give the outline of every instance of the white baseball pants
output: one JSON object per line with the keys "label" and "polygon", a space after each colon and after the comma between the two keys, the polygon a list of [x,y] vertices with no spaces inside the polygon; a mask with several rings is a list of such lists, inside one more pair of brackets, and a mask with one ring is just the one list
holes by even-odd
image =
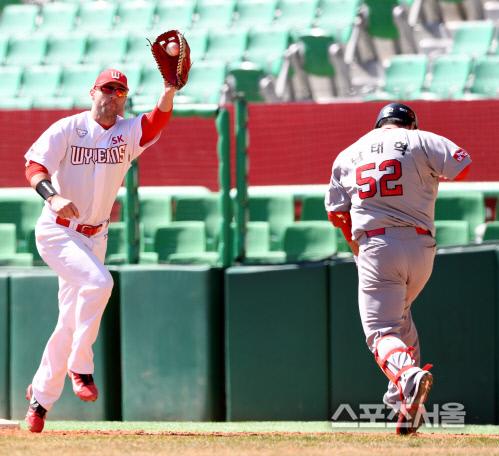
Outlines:
{"label": "white baseball pants", "polygon": [[[392,227],[385,229],[385,234],[368,237],[364,235],[359,238],[359,253],[357,262],[359,281],[359,309],[363,328],[368,346],[373,353],[377,350],[381,360],[395,348],[414,347],[413,360],[407,353],[397,352],[388,357],[388,368],[395,376],[402,367],[412,364],[416,367],[420,367],[420,348],[417,330],[411,315],[411,305],[423,288],[431,275],[436,249],[435,239],[431,236],[418,234],[413,227]],[[417,374],[421,372],[420,368],[407,370],[401,377],[400,385],[405,395],[412,390]],[[395,407],[400,400],[398,388],[390,381],[384,399],[385,404]]]}
{"label": "white baseball pants", "polygon": [[111,274],[103,264],[107,245],[107,225],[95,236],[89,238],[69,228],[56,224],[54,216],[44,210],[35,228],[37,248],[42,258],[59,276],[59,315],[56,327],[46,345],[41,362],[32,383],[34,397],[48,411],[61,395],[68,369],[81,374],[93,374],[94,368],[92,346],[97,337],[102,316],[112,291],[113,281]]}

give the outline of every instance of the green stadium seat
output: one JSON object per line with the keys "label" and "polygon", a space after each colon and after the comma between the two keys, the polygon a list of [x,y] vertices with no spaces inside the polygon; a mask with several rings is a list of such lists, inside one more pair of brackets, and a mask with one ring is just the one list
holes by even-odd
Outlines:
{"label": "green stadium seat", "polygon": [[0,237],[2,241],[0,244],[0,266],[33,266],[33,256],[29,253],[16,253],[16,225],[13,223],[0,223]]}
{"label": "green stadium seat", "polygon": [[455,30],[453,34],[451,52],[453,54],[468,55],[474,57],[474,58],[484,56],[487,54],[491,47],[495,29],[493,21],[463,21]]}
{"label": "green stadium seat", "polygon": [[9,39],[9,35],[0,35],[0,65],[4,63],[4,60],[7,53]]}
{"label": "green stadium seat", "polygon": [[9,4],[4,7],[0,17],[0,34],[28,34],[34,30],[39,8],[36,4]]}
{"label": "green stadium seat", "polygon": [[203,28],[210,31],[217,30],[221,30],[229,28],[232,22],[235,8],[235,1],[231,0],[199,0],[197,4],[196,13],[196,20],[192,25],[193,28],[199,29]]}
{"label": "green stadium seat", "polygon": [[156,193],[141,191],[139,187],[139,202],[140,220],[143,227],[143,250],[146,252],[154,251],[154,242],[156,231],[160,227],[170,224],[172,220],[172,201],[171,196],[166,194],[160,190]]}
{"label": "green stadium seat", "polygon": [[118,4],[114,2],[100,1],[93,1],[89,2],[85,2],[81,3],[76,24],[77,30],[90,32],[91,33],[98,33],[110,30],[113,28],[116,13]]}
{"label": "green stadium seat", "polygon": [[394,7],[398,6],[399,2],[398,0],[364,0],[369,9],[367,33],[372,37],[391,40],[397,40],[399,36],[398,30],[394,22],[392,14]]}
{"label": "green stadium seat", "polygon": [[485,206],[483,193],[479,191],[467,190],[469,191],[442,191],[438,194],[435,206],[435,220],[460,220],[468,222],[469,226],[469,240],[474,241],[476,237],[475,232],[477,227],[485,222]]}
{"label": "green stadium seat", "polygon": [[32,98],[5,97],[0,99],[0,109],[5,110],[28,110],[32,108]]}
{"label": "green stadium seat", "polygon": [[280,195],[278,194],[250,194],[248,201],[249,217],[249,221],[264,221],[269,223],[270,237],[270,250],[282,250],[284,232],[288,226],[294,222],[294,203],[293,196],[289,194]]}
{"label": "green stadium seat", "polygon": [[74,98],[77,97],[86,97],[90,100],[89,90],[94,86],[95,81],[100,71],[100,66],[96,64],[83,64],[79,65],[69,65],[63,68],[61,83],[60,87],[59,96],[64,97],[70,96]]}
{"label": "green stadium seat", "polygon": [[108,227],[108,234],[106,255],[105,262],[107,264],[126,264],[126,227],[124,222],[111,222]]}
{"label": "green stadium seat", "polygon": [[58,89],[62,73],[62,67],[58,65],[39,65],[25,68],[22,78],[22,84],[19,91],[19,97],[26,97],[35,98],[38,97],[51,97],[55,96]]}
{"label": "green stadium seat", "polygon": [[244,60],[248,61],[261,66],[267,72],[276,75],[280,72],[284,54],[290,43],[290,36],[287,28],[283,29],[274,27],[270,28],[252,28],[249,33],[247,47],[244,56]]}
{"label": "green stadium seat", "polygon": [[2,66],[0,69],[0,81],[3,81],[0,85],[0,97],[10,97],[14,98],[16,96],[21,84],[22,72],[22,66]]}
{"label": "green stadium seat", "polygon": [[193,258],[202,257],[205,252],[205,246],[206,242],[205,235],[205,226],[204,222],[198,221],[188,221],[184,222],[173,222],[169,225],[158,228],[155,234],[155,250],[158,254],[158,262],[162,263],[170,261],[173,254],[182,254],[189,258]]}
{"label": "green stadium seat", "polygon": [[312,194],[310,195],[304,195],[301,199],[301,210],[300,221],[326,221],[328,220],[324,202],[325,197],[324,194]]}
{"label": "green stadium seat", "polygon": [[50,35],[48,39],[47,48],[44,61],[45,64],[58,64],[63,65],[78,64],[82,61],[86,48],[87,32],[75,32],[77,31],[69,33],[55,33]]}
{"label": "green stadium seat", "polygon": [[95,63],[107,66],[111,62],[121,62],[124,58],[127,49],[128,35],[126,31],[106,31],[93,34],[89,34],[87,41],[87,46],[83,60],[84,63]]}
{"label": "green stadium seat", "polygon": [[203,221],[205,229],[205,238],[206,242],[204,250],[209,251],[216,251],[218,244],[221,220],[221,212],[219,198],[218,194],[213,193],[204,195],[175,195],[173,199],[173,205],[174,209],[173,218],[175,222],[194,221]]}
{"label": "green stadium seat", "polygon": [[359,11],[361,1],[357,0],[323,0],[320,4],[318,17],[315,22],[315,26],[324,30],[329,34],[331,34],[336,42],[346,43],[350,37],[355,19]]}
{"label": "green stadium seat", "polygon": [[128,45],[126,53],[124,57],[124,61],[128,63],[133,63],[150,64],[151,60],[151,53],[150,46],[146,39],[143,32],[131,31],[128,37]]}
{"label": "green stadium seat", "polygon": [[472,61],[471,57],[464,55],[442,55],[435,58],[431,66],[429,87],[420,94],[420,98],[429,99],[458,99],[462,98],[470,75],[472,65]]}
{"label": "green stadium seat", "polygon": [[159,0],[156,9],[156,21],[154,27],[160,33],[170,28],[178,29],[187,35],[187,31],[190,29],[194,14],[196,3],[194,0]]}
{"label": "green stadium seat", "polygon": [[244,29],[235,28],[237,29],[225,30],[214,30],[209,32],[205,57],[206,61],[223,61],[224,63],[242,61],[244,53],[246,49],[248,38],[248,32]]}
{"label": "green stadium seat", "polygon": [[36,243],[35,229],[33,227],[29,232],[27,236],[27,250],[32,256],[32,266],[47,266],[41,257],[39,253],[37,248]]}
{"label": "green stadium seat", "polygon": [[43,202],[35,192],[27,194],[12,194],[0,196],[0,223],[12,223],[16,225],[17,247],[16,252],[27,252],[27,243],[28,235],[34,227],[41,213]]}
{"label": "green stadium seat", "polygon": [[[246,225],[245,250],[245,257],[241,262],[244,264],[276,264],[285,263],[285,253],[282,251],[270,251],[270,232],[268,222],[248,222]],[[232,225],[232,234],[235,240],[236,232],[235,225]],[[236,257],[237,253],[234,249],[234,259],[238,260]],[[235,243],[233,248],[236,248]]]}
{"label": "green stadium seat", "polygon": [[191,60],[196,63],[204,59],[205,54],[208,40],[208,32],[205,30],[190,30],[185,33],[185,36],[189,44],[191,52]]}
{"label": "green stadium seat", "polygon": [[493,221],[487,223],[485,229],[483,237],[483,241],[494,241],[499,242],[499,221]]}
{"label": "green stadium seat", "polygon": [[242,94],[247,102],[260,102],[265,101],[260,90],[260,81],[266,75],[261,67],[251,62],[242,62],[234,64],[229,67],[226,80],[230,87],[233,93]]}
{"label": "green stadium seat", "polygon": [[23,66],[36,65],[42,63],[46,52],[47,44],[47,40],[46,36],[30,35],[24,36],[11,36],[9,41],[7,53],[3,62],[7,65],[25,65]]}
{"label": "green stadium seat", "polygon": [[51,97],[45,96],[47,97],[39,97],[33,98],[32,103],[32,109],[72,109],[74,106],[74,99],[70,96],[66,96],[62,97],[58,96]]}
{"label": "green stadium seat", "polygon": [[298,39],[303,45],[303,68],[306,73],[318,76],[332,77],[335,73],[335,69],[331,64],[328,57],[328,51],[329,47],[334,41],[333,36],[319,29],[315,29],[299,35]]}
{"label": "green stadium seat", "polygon": [[226,67],[224,62],[212,61],[214,62],[199,62],[193,65],[189,74],[189,82],[175,98],[178,103],[182,102],[195,103],[219,103],[221,91],[225,80],[226,72]]}
{"label": "green stadium seat", "polygon": [[142,74],[140,82],[140,90],[137,92],[141,95],[145,95],[150,96],[157,98],[162,92],[164,87],[164,83],[162,78],[156,66],[154,66],[150,63],[149,65],[145,65],[142,70]]}
{"label": "green stadium seat", "polygon": [[428,59],[427,55],[417,54],[403,54],[392,56],[385,71],[382,90],[376,93],[367,95],[364,100],[389,99],[415,99],[419,98],[421,92],[425,81]]}
{"label": "green stadium seat", "polygon": [[307,29],[313,25],[317,12],[318,0],[280,0],[277,6],[275,23],[280,26],[289,28],[291,30],[302,30]]}
{"label": "green stadium seat", "polygon": [[472,71],[473,76],[471,85],[468,92],[465,96],[465,98],[473,99],[488,98],[497,98],[499,95],[499,56],[486,56],[478,59],[477,60]]}
{"label": "green stadium seat", "polygon": [[436,220],[435,223],[436,232],[435,237],[438,247],[453,245],[467,245],[470,241],[469,223],[464,220]]}
{"label": "green stadium seat", "polygon": [[151,29],[153,23],[155,7],[155,2],[151,1],[137,0],[132,0],[119,3],[117,14],[117,19],[114,28],[117,30],[132,31],[143,30],[147,30]]}
{"label": "green stadium seat", "polygon": [[274,18],[277,4],[277,0],[239,0],[236,5],[236,17],[234,23],[238,28],[244,27],[247,28],[251,28],[258,24],[258,26],[270,25]]}
{"label": "green stadium seat", "polygon": [[337,253],[337,245],[335,232],[328,221],[303,221],[294,223],[286,228],[284,235],[283,246],[287,262],[314,261],[325,259]]}
{"label": "green stadium seat", "polygon": [[40,17],[41,21],[37,28],[37,32],[51,33],[55,32],[59,33],[64,32],[71,32],[74,27],[78,10],[78,5],[75,3],[71,3],[59,1],[45,3],[43,4],[40,12]]}

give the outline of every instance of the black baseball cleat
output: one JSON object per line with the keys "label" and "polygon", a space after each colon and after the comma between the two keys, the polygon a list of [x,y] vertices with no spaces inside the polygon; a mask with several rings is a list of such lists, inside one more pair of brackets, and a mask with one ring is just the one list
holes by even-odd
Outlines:
{"label": "black baseball cleat", "polygon": [[47,410],[37,402],[33,395],[32,389],[32,385],[29,385],[26,391],[26,399],[30,402],[27,413],[25,419],[26,424],[27,422],[28,430],[31,432],[38,433],[42,432],[44,427]]}
{"label": "black baseball cleat", "polygon": [[402,404],[398,417],[396,428],[396,433],[399,435],[408,435],[416,433],[423,421],[423,416],[425,411],[424,404],[428,397],[433,384],[433,375],[429,372],[424,372],[418,384],[417,384],[414,396],[410,402]]}

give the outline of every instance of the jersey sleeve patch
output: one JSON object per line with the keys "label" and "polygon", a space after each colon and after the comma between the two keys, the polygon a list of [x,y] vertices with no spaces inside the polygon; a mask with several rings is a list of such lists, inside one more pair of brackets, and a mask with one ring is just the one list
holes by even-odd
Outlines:
{"label": "jersey sleeve patch", "polygon": [[466,151],[462,149],[458,149],[455,153],[454,151],[453,158],[458,162],[462,162],[465,158],[469,156],[469,155]]}

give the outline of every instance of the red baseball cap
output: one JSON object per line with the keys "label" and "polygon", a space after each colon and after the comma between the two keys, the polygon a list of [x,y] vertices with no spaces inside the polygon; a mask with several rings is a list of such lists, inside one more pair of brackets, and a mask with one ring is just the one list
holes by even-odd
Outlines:
{"label": "red baseball cap", "polygon": [[105,69],[100,73],[95,82],[94,86],[99,87],[111,82],[118,83],[128,90],[127,82],[127,78],[124,73],[118,70],[114,69]]}

